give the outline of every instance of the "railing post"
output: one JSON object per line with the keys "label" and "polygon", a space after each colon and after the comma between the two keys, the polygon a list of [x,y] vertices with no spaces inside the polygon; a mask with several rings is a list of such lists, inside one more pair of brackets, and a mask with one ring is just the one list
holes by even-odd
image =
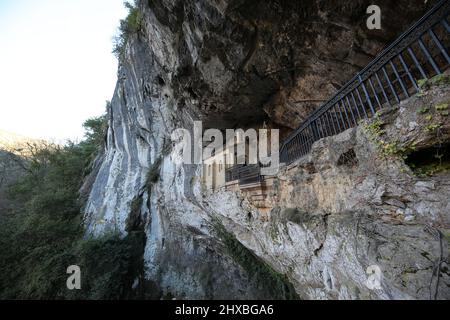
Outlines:
{"label": "railing post", "polygon": [[409,93],[402,79],[401,78],[400,74],[399,74],[397,69],[393,61],[392,60],[389,62],[392,69],[402,89],[405,94],[406,97],[410,97]]}
{"label": "railing post", "polygon": [[382,82],[377,72],[377,71],[374,73],[379,86],[382,92],[384,99],[385,97],[386,102],[389,106],[393,106],[392,105],[387,94],[385,90]]}
{"label": "railing post", "polygon": [[334,132],[334,134],[337,134],[336,126],[335,125],[334,120],[331,115],[330,112],[330,110],[327,110],[327,112],[325,114],[328,120],[328,123],[331,123],[330,130],[332,129],[332,132]]}
{"label": "railing post", "polygon": [[418,41],[420,47],[430,63],[437,74],[441,74],[442,72],[436,62],[433,58],[431,54],[424,43],[420,37]]}
{"label": "railing post", "polygon": [[[348,94],[347,95],[345,98],[347,103],[347,106],[350,111],[351,116],[355,125],[359,124],[358,123],[356,119],[355,115],[353,111],[352,106],[349,99]],[[345,106],[345,101],[344,104]]]}
{"label": "railing post", "polygon": [[417,84],[417,83],[412,74],[403,57],[402,53],[400,53],[399,56],[400,61],[404,69],[413,85],[417,92],[418,90],[419,92],[419,88]]}
{"label": "railing post", "polygon": [[358,120],[362,119],[362,117],[360,111],[356,102],[356,100],[353,92],[352,90],[351,95],[355,109],[357,112],[358,118],[359,118]]}
{"label": "railing post", "polygon": [[313,141],[314,139],[313,143],[314,142],[320,140],[320,136],[318,130],[316,120],[315,120],[310,123],[312,129],[313,137]]}
{"label": "railing post", "polygon": [[448,33],[449,32],[450,34],[450,27],[446,20],[444,18],[441,22],[443,26],[444,26]]}
{"label": "railing post", "polygon": [[344,114],[345,115],[346,123],[348,127],[346,128],[348,129],[352,127],[350,119],[348,115],[348,111],[345,105],[343,98],[342,98],[338,104],[340,109]]}
{"label": "railing post", "polygon": [[400,99],[394,87],[390,78],[389,77],[385,67],[383,66],[381,69],[385,78],[392,93],[394,97],[398,104],[399,102],[400,104]]}
{"label": "railing post", "polygon": [[426,75],[424,70],[423,68],[419,62],[415,54],[411,48],[412,47],[408,47],[407,50],[412,59],[419,71],[422,77],[422,79],[427,79],[427,75]]}
{"label": "railing post", "polygon": [[445,58],[450,65],[450,58],[447,52],[447,51],[444,46],[438,38],[436,34],[434,33],[433,29],[430,29],[429,32],[433,40],[438,47]]}
{"label": "railing post", "polygon": [[360,93],[358,86],[357,88],[356,86],[355,90],[357,94],[359,102],[360,102],[361,106],[362,109],[366,119],[368,118],[368,115],[362,99]]}
{"label": "railing post", "polygon": [[[376,115],[376,106],[381,108],[386,104],[392,106],[394,101],[399,102],[411,95],[409,82],[405,75],[399,71],[403,68],[416,91],[419,90],[417,81],[416,68],[421,76],[426,79],[429,70],[422,65],[430,63],[435,72],[439,74],[448,69],[448,65],[441,65],[441,59],[435,59],[434,52],[435,46],[427,47],[428,43],[423,40],[423,34],[429,34],[433,43],[437,46],[445,61],[450,64],[450,59],[446,41],[440,39],[440,33],[435,33],[433,29],[439,23],[450,33],[450,27],[447,21],[449,13],[450,4],[449,0],[441,0],[434,8],[418,21],[379,55],[373,61],[342,88],[331,99],[310,115],[296,131],[283,144],[280,155],[283,162],[289,163],[310,152],[311,146],[314,142],[329,135],[337,134],[352,126],[357,124],[362,117],[369,118],[369,108],[372,115]],[[418,58],[412,48],[418,42],[419,50],[426,57],[422,63],[422,55]],[[386,84],[381,80],[379,74],[380,70],[383,74]],[[406,58],[406,51],[411,56],[412,63]],[[362,86],[366,102],[359,91]],[[396,56],[400,60],[400,64],[395,62]],[[369,85],[373,95],[372,97],[369,92]],[[400,88],[396,86],[398,81]],[[243,174],[238,172],[239,177]],[[392,72],[388,72],[391,68]]]}
{"label": "railing post", "polygon": [[368,81],[371,88],[377,103],[380,109],[382,108],[382,105],[376,92],[376,91],[375,87],[371,78],[369,76]]}
{"label": "railing post", "polygon": [[371,111],[373,115],[375,115],[375,111],[371,101],[370,96],[366,87],[361,76],[361,74],[359,74],[358,77],[360,83],[363,89],[365,96],[366,94],[366,99],[369,105]]}

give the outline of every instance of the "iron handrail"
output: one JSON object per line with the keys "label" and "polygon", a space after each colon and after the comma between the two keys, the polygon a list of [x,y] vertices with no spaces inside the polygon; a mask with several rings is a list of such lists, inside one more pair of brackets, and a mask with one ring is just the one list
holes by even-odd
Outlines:
{"label": "iron handrail", "polygon": [[231,167],[226,169],[225,178],[226,176],[226,182],[239,181],[239,185],[244,185],[263,181],[264,177],[261,174],[261,166],[257,165],[239,165]]}
{"label": "iron handrail", "polygon": [[[325,125],[319,119],[338,105],[338,110],[344,106],[345,115],[350,126],[348,107],[350,107],[351,117],[355,120],[354,111],[360,113],[360,108],[368,118],[363,100],[360,95],[359,88],[362,87],[370,112],[373,116],[375,109],[370,98],[375,99],[380,106],[380,101],[371,79],[375,75],[387,104],[391,103],[378,76],[377,72],[382,70],[396,100],[400,102],[399,94],[397,94],[386,70],[386,66],[390,64],[406,97],[410,96],[393,62],[393,58],[399,58],[413,85],[418,89],[413,76],[404,60],[402,53],[407,49],[416,65],[417,69],[427,78],[424,71],[411,48],[412,44],[418,41],[421,48],[425,55],[431,63],[437,74],[442,72],[429,54],[428,49],[421,39],[428,31],[450,65],[447,51],[435,34],[433,28],[440,23],[444,26],[448,36],[449,26],[446,20],[450,10],[450,0],[441,0],[433,8],[386,48],[370,63],[349,81],[329,100],[311,114],[284,142],[280,152],[283,162],[292,162],[300,156],[290,156],[286,154],[288,147],[293,143],[294,139],[306,140],[296,145],[305,145],[307,149],[323,135],[329,136],[328,132],[342,132],[336,113],[328,115],[323,121]],[[310,127],[312,134],[312,139],[298,136]],[[375,96],[371,97],[365,85],[368,80]],[[347,126],[340,110],[339,115],[342,119],[343,127]],[[320,122],[320,130],[322,134],[318,132],[316,121]],[[356,102],[355,91],[361,105]],[[344,99],[348,102],[346,107]],[[352,107],[350,98],[354,103]],[[338,130],[333,127],[339,126]]]}

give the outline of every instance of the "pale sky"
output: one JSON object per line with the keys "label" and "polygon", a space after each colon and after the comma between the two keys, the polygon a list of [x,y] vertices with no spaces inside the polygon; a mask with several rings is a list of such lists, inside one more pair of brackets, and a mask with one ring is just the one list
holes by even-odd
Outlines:
{"label": "pale sky", "polygon": [[83,133],[81,124],[88,118],[102,114],[105,109],[105,101],[112,99],[117,75],[117,62],[112,52],[112,37],[116,34],[120,19],[126,16],[126,11],[121,0],[0,0],[0,129],[34,138],[41,138],[59,141],[66,139],[80,139]]}

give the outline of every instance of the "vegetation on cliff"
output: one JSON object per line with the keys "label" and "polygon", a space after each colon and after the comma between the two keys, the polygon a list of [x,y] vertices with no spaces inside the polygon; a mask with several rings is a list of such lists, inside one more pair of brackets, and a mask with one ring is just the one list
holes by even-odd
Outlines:
{"label": "vegetation on cliff", "polygon": [[126,18],[120,21],[118,33],[114,40],[113,52],[120,61],[124,54],[126,45],[131,35],[138,33],[142,29],[143,25],[143,19],[142,15],[137,6],[137,1],[133,2],[125,2],[125,6],[128,10],[128,14]]}
{"label": "vegetation on cliff", "polygon": [[228,232],[222,224],[217,221],[215,225],[216,232],[223,242],[228,252],[233,259],[241,265],[255,284],[262,290],[269,293],[272,298],[276,300],[297,300],[299,297],[294,288],[285,275],[279,273],[244,246],[237,240],[235,236]]}
{"label": "vegetation on cliff", "polygon": [[[79,143],[70,142],[63,146],[53,145],[29,146],[34,149],[28,159],[22,159],[26,173],[11,189],[9,193],[15,204],[12,209],[0,214],[0,299],[114,299],[130,297],[129,289],[137,273],[141,272],[142,251],[146,236],[140,232],[130,233],[124,240],[114,233],[99,239],[85,238],[79,199],[79,191],[84,177],[104,140],[106,126],[105,116],[85,121],[86,139]],[[81,269],[81,290],[69,291],[66,286],[67,268],[72,265],[78,265]]]}

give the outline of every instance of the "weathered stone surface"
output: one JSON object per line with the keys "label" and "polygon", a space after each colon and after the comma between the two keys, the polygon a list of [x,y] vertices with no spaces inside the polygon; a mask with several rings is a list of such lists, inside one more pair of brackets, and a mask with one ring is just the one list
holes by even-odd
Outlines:
{"label": "weathered stone surface", "polygon": [[[449,191],[448,176],[417,180],[401,160],[386,159],[360,127],[318,142],[309,156],[280,174],[275,183],[273,209],[268,220],[245,199],[233,193],[207,193],[201,186],[201,167],[181,165],[181,142],[170,140],[169,134],[176,128],[192,128],[193,120],[205,120],[205,127],[244,127],[267,120],[278,126],[294,128],[318,103],[314,100],[325,99],[362,67],[390,40],[425,10],[424,1],[380,1],[385,17],[386,30],[378,34],[365,30],[364,12],[369,2],[354,1],[346,5],[312,1],[155,1],[142,1],[140,6],[144,19],[144,29],[137,35],[131,36],[118,72],[119,79],[109,112],[109,127],[106,147],[83,191],[90,191],[86,206],[86,225],[89,233],[97,235],[110,231],[126,232],[126,222],[134,203],[142,203],[141,218],[145,223],[147,242],[144,254],[147,279],[153,284],[156,298],[163,295],[181,298],[273,298],[273,291],[258,282],[233,256],[217,228],[219,222],[255,257],[288,278],[302,299],[404,298],[427,298],[434,294],[433,269],[438,263],[440,246],[435,229],[448,229]],[[400,135],[404,145],[424,126],[415,115],[400,110],[386,118],[398,121],[398,126],[386,125],[386,133]],[[448,243],[442,240],[442,261],[437,298],[448,298]],[[368,290],[366,268],[377,264],[383,272],[382,289]],[[446,90],[428,94],[437,99],[449,99]],[[417,134],[422,148],[427,146],[434,140]],[[356,163],[342,158],[351,148],[354,152]]]}
{"label": "weathered stone surface", "polygon": [[175,99],[179,107],[193,111],[196,118],[201,118],[207,126],[226,128],[251,125],[256,122],[271,121],[282,127],[294,128],[313,110],[329,97],[357,72],[361,69],[390,41],[422,14],[430,4],[419,0],[411,1],[378,1],[383,13],[383,31],[371,31],[366,28],[366,10],[371,1],[353,1],[345,4],[329,2],[305,1],[259,1],[247,0],[207,1],[153,0],[141,5],[145,18],[145,28],[140,36],[142,41],[147,41],[154,63],[160,67],[159,75],[173,90]]}
{"label": "weathered stone surface", "polygon": [[[364,125],[336,136],[321,140],[314,144],[311,154],[285,169],[279,176],[280,183],[274,195],[279,200],[271,213],[269,222],[262,221],[256,212],[252,214],[254,220],[248,221],[246,212],[254,210],[250,204],[232,203],[231,195],[215,194],[209,199],[217,215],[222,215],[229,229],[236,233],[239,239],[281,272],[288,275],[302,297],[317,299],[425,299],[433,298],[448,299],[450,278],[448,273],[450,212],[448,210],[450,194],[450,172],[444,172],[431,177],[417,177],[404,162],[400,155],[385,154],[382,147],[373,142],[369,132]],[[406,133],[402,131],[412,118],[424,116],[418,111],[425,105],[443,104],[450,99],[450,88],[446,86],[426,92],[427,98],[415,97],[402,104],[400,108],[386,112],[382,119],[385,136],[376,137],[389,143],[399,137],[410,145],[416,140],[421,141],[420,148],[426,148],[436,144],[437,138],[425,130],[427,123],[419,120],[417,130]],[[367,279],[366,270],[374,264],[382,270],[381,290],[369,290],[366,284]],[[341,165],[338,159],[350,149],[354,151],[355,159],[351,166]],[[446,129],[450,119],[445,116],[441,119],[442,131],[440,136],[448,138]],[[227,198],[226,205],[220,204]],[[436,272],[439,265],[441,272]]]}

